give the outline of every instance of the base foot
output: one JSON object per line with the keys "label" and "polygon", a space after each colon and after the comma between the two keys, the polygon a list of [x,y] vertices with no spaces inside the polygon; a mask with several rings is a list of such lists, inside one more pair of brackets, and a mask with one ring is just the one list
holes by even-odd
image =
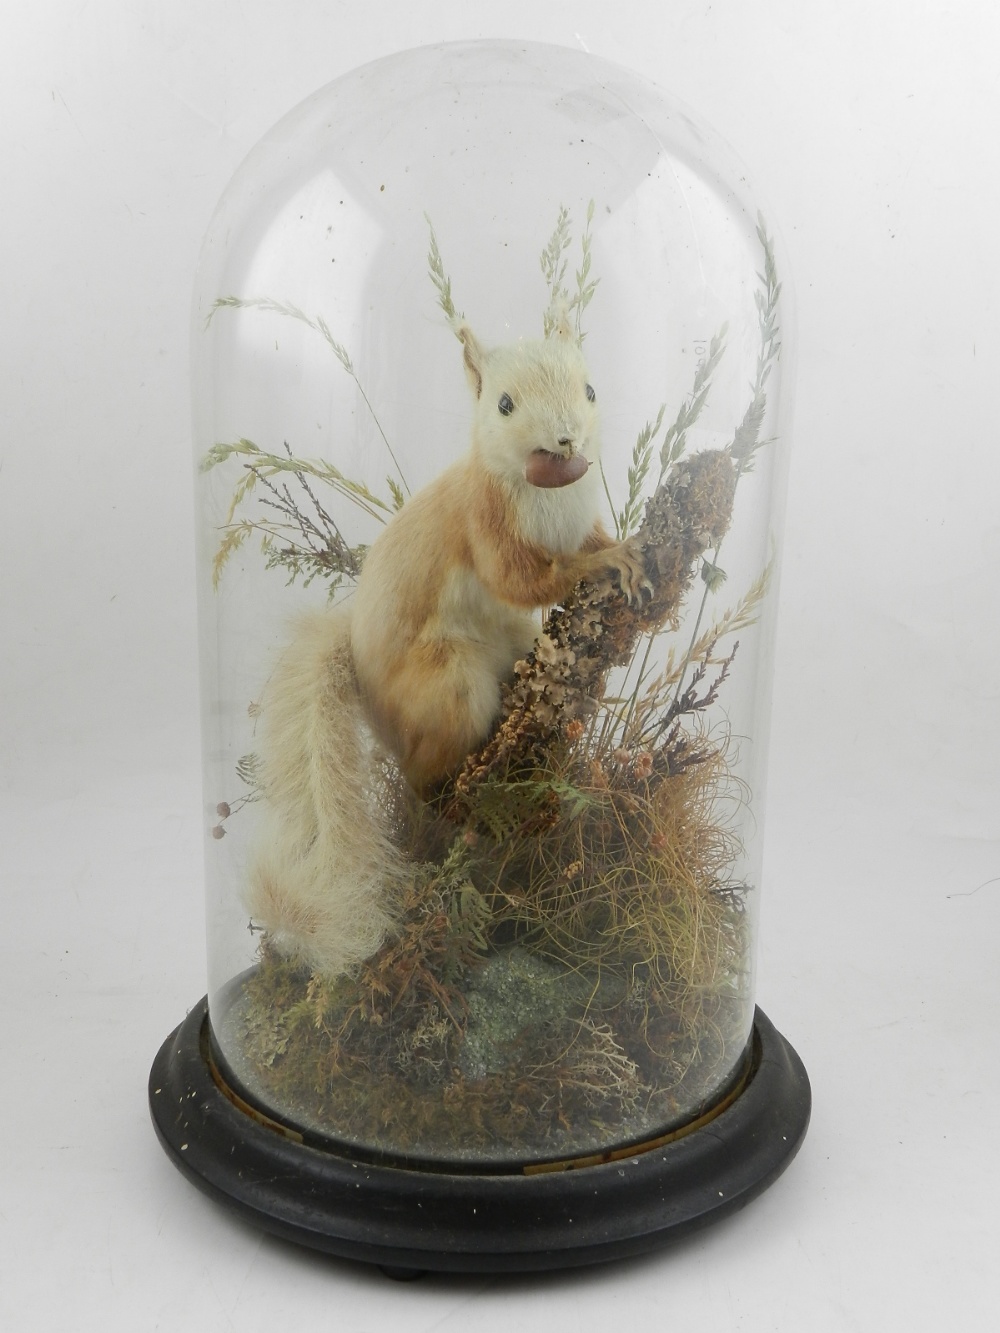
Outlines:
{"label": "base foot", "polygon": [[427,1271],[524,1272],[584,1265],[642,1253],[696,1230],[741,1208],[774,1181],[795,1155],[807,1130],[811,1105],[810,1083],[799,1057],[759,1009],[755,1015],[753,1071],[740,1095],[707,1125],[660,1148],[604,1164],[557,1172],[482,1174],[376,1165],[293,1140],[235,1106],[213,1079],[207,1056],[207,1001],[203,1001],[162,1045],[150,1073],[149,1094],[152,1118],[161,1143],[178,1168],[199,1188],[266,1230],[323,1252],[378,1265],[387,1276],[406,1281]]}

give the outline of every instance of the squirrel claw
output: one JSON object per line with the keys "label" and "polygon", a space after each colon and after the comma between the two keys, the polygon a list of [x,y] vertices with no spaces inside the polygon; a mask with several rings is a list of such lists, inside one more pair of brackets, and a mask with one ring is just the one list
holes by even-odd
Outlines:
{"label": "squirrel claw", "polygon": [[618,568],[621,591],[630,605],[641,604],[643,593],[646,593],[651,601],[654,591],[653,584],[647,576],[641,554],[633,548],[629,542],[622,546]]}
{"label": "squirrel claw", "polygon": [[629,590],[624,590],[630,605],[636,605],[641,606],[645,597],[645,601],[652,601],[654,590],[653,583],[647,578],[643,576],[636,586]]}

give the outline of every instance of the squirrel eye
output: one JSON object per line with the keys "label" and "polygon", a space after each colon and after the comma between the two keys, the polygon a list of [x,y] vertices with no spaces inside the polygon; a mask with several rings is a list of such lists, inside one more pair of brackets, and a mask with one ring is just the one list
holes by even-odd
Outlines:
{"label": "squirrel eye", "polygon": [[505,416],[509,416],[513,412],[514,404],[508,393],[503,393],[498,402],[498,408],[501,414]]}
{"label": "squirrel eye", "polygon": [[585,387],[586,397],[592,404],[596,399],[596,393],[592,386],[588,383]]}

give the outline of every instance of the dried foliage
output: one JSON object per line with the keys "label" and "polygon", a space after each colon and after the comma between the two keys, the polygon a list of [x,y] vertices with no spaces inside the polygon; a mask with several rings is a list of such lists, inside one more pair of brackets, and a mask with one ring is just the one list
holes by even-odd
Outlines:
{"label": "dried foliage", "polygon": [[[709,600],[726,578],[717,558],[731,519],[737,484],[762,445],[767,381],[780,350],[776,311],[780,292],[769,238],[761,222],[760,350],[750,402],[728,449],[686,453],[687,435],[707,400],[725,345],[725,327],[712,339],[686,399],[664,432],[665,404],[638,435],[616,531],[635,537],[653,592],[631,605],[612,580],[582,585],[548,616],[533,653],[516,667],[494,735],[430,801],[417,801],[391,771],[386,778],[396,836],[413,866],[397,932],[352,977],[311,976],[276,954],[264,937],[259,965],[242,983],[224,1020],[243,1065],[236,1071],[253,1093],[314,1130],[390,1156],[495,1162],[572,1156],[649,1136],[701,1114],[739,1064],[752,1013],[747,974],[746,887],[735,875],[740,849],[726,813],[737,798],[726,731],[713,710],[737,657],[736,635],[752,626],[768,589],[770,565],[733,606],[702,626]],[[402,492],[389,504],[324,465],[267,454],[244,441],[212,450],[207,467],[239,455],[247,472],[235,494],[222,544],[242,541],[235,511],[253,492],[280,516],[291,577],[353,578],[364,550],[349,548],[311,489],[318,478],[378,517],[387,518]],[[590,263],[590,207],[573,291],[566,282],[572,219],[563,208],[541,260],[549,307],[576,311],[576,333],[596,287]],[[701,589],[688,650],[671,647],[656,677],[646,674],[654,641],[673,630],[699,573]],[[454,326],[452,287],[432,227],[428,268],[441,307]],[[321,323],[279,303],[246,303],[307,322],[325,337],[349,373],[354,369]],[[620,698],[608,695],[609,677],[622,667],[632,688]],[[278,474],[293,475],[310,503],[299,503]]]}
{"label": "dried foliage", "polygon": [[455,332],[465,318],[462,312],[456,310],[452,296],[451,281],[445,270],[437,240],[430,218],[425,216],[429,230],[429,240],[428,269],[431,280],[438,293],[438,303],[449,324]]}
{"label": "dried foliage", "polygon": [[[352,978],[311,977],[266,950],[229,1017],[250,1068],[239,1072],[267,1102],[292,1109],[300,1122],[375,1150],[418,1156],[478,1154],[533,1158],[568,1156],[643,1135],[699,1113],[740,1058],[748,1011],[743,893],[729,881],[734,839],[718,821],[718,787],[727,780],[720,746],[674,737],[639,755],[621,755],[606,768],[592,761],[577,777],[541,773],[517,786],[514,800],[486,809],[493,788],[482,788],[477,833],[425,811],[411,838],[418,860],[401,931]],[[484,1005],[479,1002],[480,977],[490,972]],[[500,1055],[482,1060],[483,1047]]]}
{"label": "dried foliage", "polygon": [[572,233],[570,212],[565,206],[560,209],[555,228],[540,258],[540,266],[548,292],[548,304],[543,317],[543,337],[550,337],[563,314],[573,317],[577,341],[582,344],[586,336],[582,326],[582,315],[593,298],[599,279],[591,278],[592,258],[592,243],[591,230],[595,207],[592,199],[588,205],[585,224],[581,239],[581,255],[580,268],[574,271],[574,289],[571,293],[565,282],[568,265],[567,253],[571,245]]}
{"label": "dried foliage", "polygon": [[[345,580],[353,582],[359,574],[365,547],[350,545],[316,494],[312,482],[318,480],[384,524],[395,510],[363,485],[350,480],[326,460],[303,460],[295,458],[286,442],[284,456],[266,452],[245,438],[235,442],[213,445],[200,466],[205,473],[236,456],[243,461],[243,475],[234,490],[213,564],[213,583],[217,587],[226,564],[252,534],[259,534],[267,568],[283,567],[290,583],[300,578],[306,586],[317,576],[327,579],[331,598]],[[252,519],[236,517],[238,510],[252,499],[257,499],[266,512]],[[294,478],[303,495],[294,497],[285,478]]]}

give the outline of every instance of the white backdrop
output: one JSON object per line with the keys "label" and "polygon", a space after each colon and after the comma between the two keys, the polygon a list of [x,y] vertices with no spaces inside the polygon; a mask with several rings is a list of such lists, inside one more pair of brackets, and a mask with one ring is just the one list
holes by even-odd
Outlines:
{"label": "white backdrop", "polygon": [[[999,360],[1000,10],[988,0],[736,0],[649,2],[495,0],[481,19],[457,0],[350,4],[337,0],[41,0],[0,17],[0,501],[2,817],[0,1326],[14,1330],[263,1330],[278,1326],[597,1330],[623,1318],[716,1330],[886,1330],[945,1322],[987,1329],[997,1249],[1000,875],[1000,594],[1000,448],[994,403]],[[411,1287],[265,1239],[208,1203],[178,1176],[156,1144],[145,1110],[145,1075],[157,1045],[205,990],[187,350],[190,285],[201,236],[220,192],[243,155],[289,107],[348,68],[405,46],[479,35],[575,43],[640,71],[697,109],[736,148],[787,244],[798,301],[798,389],[778,651],[758,1000],[808,1063],[816,1101],[810,1136],[788,1173],[749,1210],[676,1249],[606,1270],[529,1280],[428,1279]]]}

